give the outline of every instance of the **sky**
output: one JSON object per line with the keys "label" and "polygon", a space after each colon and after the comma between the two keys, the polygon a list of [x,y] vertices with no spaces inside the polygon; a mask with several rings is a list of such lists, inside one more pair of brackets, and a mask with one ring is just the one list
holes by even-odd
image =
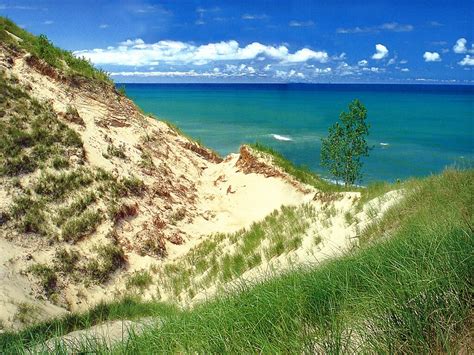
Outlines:
{"label": "sky", "polygon": [[367,1],[325,0],[251,0],[201,1],[197,0],[137,1],[68,0],[54,1],[28,0],[0,1],[0,15],[9,17],[22,27],[35,34],[45,33],[55,44],[89,60],[109,72],[116,82],[200,82],[263,83],[279,82],[326,83],[451,83],[474,84],[474,0],[457,1],[427,0]]}

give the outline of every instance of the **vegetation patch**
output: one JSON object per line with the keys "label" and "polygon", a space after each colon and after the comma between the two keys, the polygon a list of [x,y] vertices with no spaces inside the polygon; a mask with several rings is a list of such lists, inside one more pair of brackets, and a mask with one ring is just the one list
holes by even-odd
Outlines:
{"label": "vegetation patch", "polygon": [[127,261],[123,250],[120,246],[112,244],[108,245],[103,245],[95,247],[96,258],[89,261],[86,266],[86,273],[92,280],[99,283],[103,283],[107,281],[113,272],[125,266]]}
{"label": "vegetation patch", "polygon": [[98,210],[96,211],[86,211],[77,217],[69,219],[64,224],[62,228],[62,238],[66,241],[75,243],[83,237],[90,234],[96,230],[96,228],[102,220],[102,213]]}
{"label": "vegetation patch", "polygon": [[127,288],[136,288],[141,291],[143,292],[145,290],[152,284],[153,280],[151,274],[147,271],[141,270],[135,272],[128,277],[126,284]]}
{"label": "vegetation patch", "polygon": [[239,277],[248,270],[258,266],[263,262],[296,249],[301,246],[302,239],[316,215],[314,208],[309,204],[298,207],[283,207],[267,216],[262,222],[254,223],[249,229],[245,229],[232,234],[217,234],[210,237],[194,248],[184,257],[175,264],[167,265],[161,275],[165,287],[177,296],[186,289],[197,289],[204,288],[216,283],[226,283]]}
{"label": "vegetation patch", "polygon": [[45,292],[48,296],[52,294],[56,291],[57,283],[58,279],[56,274],[53,269],[46,265],[42,264],[37,264],[30,267],[28,271],[35,276],[40,279],[40,283]]}
{"label": "vegetation patch", "polygon": [[[91,79],[100,81],[112,85],[112,81],[106,72],[100,69],[95,68],[88,60],[74,56],[71,51],[66,51],[54,46],[45,35],[35,36],[17,26],[14,22],[4,17],[0,17],[0,39],[2,43],[10,45],[14,47],[21,48],[46,62],[53,67],[60,69],[70,74],[71,76],[78,75]],[[6,31],[20,38],[22,41],[17,41],[10,36]]]}

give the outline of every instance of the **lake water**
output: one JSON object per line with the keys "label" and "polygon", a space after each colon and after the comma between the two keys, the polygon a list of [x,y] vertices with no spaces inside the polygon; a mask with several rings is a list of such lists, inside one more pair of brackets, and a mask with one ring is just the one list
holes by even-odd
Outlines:
{"label": "lake water", "polygon": [[144,111],[173,122],[185,132],[223,155],[238,151],[240,145],[257,141],[272,147],[297,164],[304,164],[325,177],[330,177],[325,169],[319,165],[321,138],[327,134],[328,127],[337,120],[340,112],[347,109],[348,103],[357,97],[367,106],[370,127],[369,144],[373,147],[368,158],[364,160],[363,183],[376,180],[392,181],[413,176],[424,176],[442,171],[446,166],[471,164],[474,159],[474,86],[402,85],[335,85],[325,84],[311,85],[287,84],[126,84],[126,92]]}

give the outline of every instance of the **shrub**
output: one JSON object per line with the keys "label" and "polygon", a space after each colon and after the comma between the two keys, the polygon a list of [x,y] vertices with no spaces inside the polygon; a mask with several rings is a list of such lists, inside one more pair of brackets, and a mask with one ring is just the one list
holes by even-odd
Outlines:
{"label": "shrub", "polygon": [[30,157],[29,155],[25,154],[20,155],[12,158],[8,158],[4,161],[3,166],[0,167],[0,175],[13,176],[17,176],[22,174],[26,174],[34,172],[38,166],[35,160]]}
{"label": "shrub", "polygon": [[28,233],[33,233],[46,234],[47,230],[46,219],[44,213],[44,209],[45,203],[41,200],[37,200],[26,194],[25,194],[13,199],[13,203],[10,209],[11,216],[18,219],[17,227],[23,232]]}

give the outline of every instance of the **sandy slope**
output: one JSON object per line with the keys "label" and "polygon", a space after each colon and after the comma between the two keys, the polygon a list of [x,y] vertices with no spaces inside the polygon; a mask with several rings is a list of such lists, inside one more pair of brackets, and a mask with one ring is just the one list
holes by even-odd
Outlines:
{"label": "sandy slope", "polygon": [[[105,243],[107,234],[114,230],[126,252],[128,263],[127,269],[117,273],[110,282],[102,285],[84,285],[66,279],[62,281],[60,298],[56,305],[42,295],[35,279],[24,272],[28,267],[38,262],[49,263],[60,244],[45,245],[30,235],[27,243],[11,229],[0,227],[0,319],[5,327],[24,327],[17,317],[19,304],[23,302],[37,306],[36,318],[40,319],[71,311],[84,310],[102,300],[113,300],[126,289],[126,280],[131,272],[152,267],[158,268],[180,258],[210,235],[217,232],[233,232],[249,226],[284,205],[314,204],[316,210],[322,210],[319,201],[312,201],[316,191],[311,187],[303,186],[281,172],[271,177],[258,171],[244,173],[238,165],[239,155],[233,154],[221,161],[176,132],[165,123],[142,114],[129,99],[119,96],[116,92],[86,82],[74,85],[51,74],[46,75],[39,67],[29,64],[25,53],[14,53],[0,46],[0,67],[9,75],[15,75],[30,95],[42,102],[49,102],[59,117],[64,117],[69,106],[76,108],[84,124],[63,121],[80,134],[84,142],[87,166],[100,167],[118,176],[135,175],[145,182],[148,191],[142,196],[130,198],[130,203],[137,205],[137,215],[114,224],[106,219],[95,232],[74,246],[86,256],[95,245]],[[245,278],[256,279],[267,266],[287,268],[290,258],[295,264],[333,256],[349,246],[356,233],[356,227],[344,225],[344,212],[352,209],[355,194],[348,193],[335,203],[338,213],[328,226],[322,226],[321,221],[316,220],[301,249],[248,272]],[[164,259],[138,253],[145,234],[156,233],[152,226],[157,216],[165,223],[159,232],[163,237],[169,255]],[[111,143],[120,147],[126,154],[126,159],[106,158],[107,146]],[[12,198],[2,184],[0,188],[1,207],[8,208]],[[150,153],[154,166],[151,170],[140,167],[144,150]],[[324,242],[316,248],[310,241],[317,229]],[[370,222],[365,212],[359,218],[361,226]],[[196,298],[202,298],[207,291]],[[165,297],[173,301],[172,296]]]}

